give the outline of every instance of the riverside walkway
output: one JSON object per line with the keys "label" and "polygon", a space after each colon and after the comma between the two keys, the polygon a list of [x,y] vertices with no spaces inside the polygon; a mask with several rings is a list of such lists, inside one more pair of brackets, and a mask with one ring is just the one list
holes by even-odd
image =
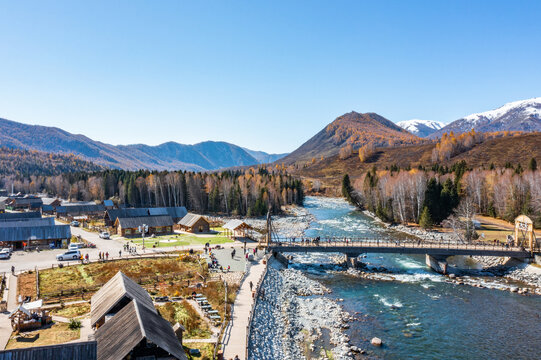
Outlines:
{"label": "riverside walkway", "polygon": [[335,239],[331,238],[325,239],[315,239],[303,240],[282,238],[284,239],[277,239],[268,244],[268,248],[273,251],[280,252],[334,252],[343,253],[353,256],[357,256],[363,253],[388,253],[411,254],[421,254],[435,256],[448,256],[461,255],[484,256],[513,257],[521,259],[531,257],[530,251],[521,247],[510,246],[481,243],[473,243],[463,244],[457,243],[401,241],[386,239],[350,238]]}
{"label": "riverside walkway", "polygon": [[249,269],[249,272],[242,283],[234,303],[231,320],[225,330],[222,342],[224,359],[234,359],[237,355],[241,360],[246,359],[246,354],[248,334],[248,328],[250,324],[253,309],[254,301],[250,287],[250,281],[254,286],[254,290],[258,285],[265,272],[266,266],[263,262],[263,259],[259,259],[258,261],[253,263]]}

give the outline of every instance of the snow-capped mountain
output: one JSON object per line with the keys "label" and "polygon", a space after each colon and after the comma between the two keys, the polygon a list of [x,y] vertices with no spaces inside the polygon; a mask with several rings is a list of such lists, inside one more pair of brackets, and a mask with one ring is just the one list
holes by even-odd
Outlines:
{"label": "snow-capped mountain", "polygon": [[462,133],[474,129],[479,132],[510,131],[523,131],[528,132],[541,131],[541,97],[512,102],[506,104],[501,107],[494,110],[468,115],[447,125],[438,131],[433,133],[428,137],[433,138],[440,137],[444,133],[448,133],[452,131],[455,133]]}
{"label": "snow-capped mountain", "polygon": [[428,120],[412,119],[410,120],[402,121],[397,123],[397,125],[415,135],[422,137],[426,137],[434,132],[439,130],[446,125],[442,123],[437,121]]}

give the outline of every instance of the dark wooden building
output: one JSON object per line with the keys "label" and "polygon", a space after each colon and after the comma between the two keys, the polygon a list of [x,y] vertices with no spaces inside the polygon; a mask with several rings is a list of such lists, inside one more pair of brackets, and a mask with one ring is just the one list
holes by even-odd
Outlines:
{"label": "dark wooden building", "polygon": [[102,288],[91,297],[91,327],[99,327],[105,323],[105,318],[116,313],[133,300],[137,299],[140,305],[145,306],[156,312],[151,298],[147,291],[123,273],[119,271],[116,275],[111,278]]}
{"label": "dark wooden building", "polygon": [[145,225],[149,227],[146,236],[154,234],[159,235],[169,234],[173,232],[173,221],[171,217],[167,215],[162,216],[151,216],[141,217],[121,218],[117,218],[114,226],[116,227],[117,234],[125,237],[142,236],[138,228]]}

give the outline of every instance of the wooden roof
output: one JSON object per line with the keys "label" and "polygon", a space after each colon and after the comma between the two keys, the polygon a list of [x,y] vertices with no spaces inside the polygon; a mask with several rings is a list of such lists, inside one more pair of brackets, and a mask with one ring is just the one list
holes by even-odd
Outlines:
{"label": "wooden roof", "polygon": [[17,219],[39,218],[41,218],[41,213],[39,212],[15,212],[11,213],[4,213],[0,214],[0,221],[9,221]]}
{"label": "wooden roof", "polygon": [[117,218],[115,225],[116,227],[119,223],[122,228],[138,228],[139,226],[146,225],[150,227],[156,227],[173,226],[174,222],[170,215],[161,215],[159,216],[133,217],[121,218]]}
{"label": "wooden roof", "polygon": [[234,219],[229,221],[222,227],[225,229],[231,230],[235,230],[241,228],[251,228],[251,226],[244,222],[244,221],[236,219]]}
{"label": "wooden roof", "polygon": [[208,223],[208,221],[201,215],[190,213],[189,213],[181,219],[177,224],[183,226],[187,227],[191,227],[193,226],[201,219]]}
{"label": "wooden roof", "polygon": [[0,239],[3,241],[17,241],[40,240],[48,240],[67,239],[71,238],[71,230],[69,225],[49,225],[45,226],[19,227],[0,227]]}
{"label": "wooden roof", "polygon": [[131,300],[137,299],[140,305],[148,307],[151,311],[156,311],[154,307],[153,302],[148,292],[135,282],[120,271],[116,275],[111,278],[101,289],[92,296],[91,301],[91,326],[93,326],[103,317],[107,314],[125,297],[129,298]]}
{"label": "wooden roof", "polygon": [[79,342],[56,345],[33,347],[0,351],[0,360],[42,360],[46,359],[63,360],[97,360],[97,345],[96,341],[86,341],[84,342]]}
{"label": "wooden roof", "polygon": [[20,219],[16,219],[9,221],[0,221],[0,228],[7,227],[24,227],[47,226],[54,226],[55,224],[54,218],[50,217],[43,218],[36,218]]}
{"label": "wooden roof", "polygon": [[149,343],[153,343],[176,358],[183,360],[187,358],[183,349],[173,330],[172,326],[155,311],[150,310],[147,306],[142,305],[138,300],[133,300],[103,325],[96,330],[95,337],[98,343],[98,360],[113,360],[122,359],[127,355],[144,339]]}
{"label": "wooden roof", "polygon": [[186,207],[160,207],[158,208],[132,208],[114,209],[108,210],[106,216],[114,223],[117,218],[139,217],[163,215],[168,215],[175,219],[183,218],[187,213]]}

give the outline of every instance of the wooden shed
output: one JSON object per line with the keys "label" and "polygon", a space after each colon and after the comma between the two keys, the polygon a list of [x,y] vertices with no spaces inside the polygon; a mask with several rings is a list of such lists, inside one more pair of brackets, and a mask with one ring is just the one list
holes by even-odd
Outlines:
{"label": "wooden shed", "polygon": [[173,227],[174,223],[172,218],[167,215],[162,215],[160,216],[132,217],[126,218],[117,218],[114,225],[119,235],[126,237],[141,236],[141,233],[138,228],[144,225],[148,226],[148,231],[147,235],[155,234],[158,235],[173,233]]}
{"label": "wooden shed", "polygon": [[206,218],[201,215],[189,213],[181,219],[177,224],[177,228],[180,230],[195,233],[208,233],[210,230],[210,224]]}

